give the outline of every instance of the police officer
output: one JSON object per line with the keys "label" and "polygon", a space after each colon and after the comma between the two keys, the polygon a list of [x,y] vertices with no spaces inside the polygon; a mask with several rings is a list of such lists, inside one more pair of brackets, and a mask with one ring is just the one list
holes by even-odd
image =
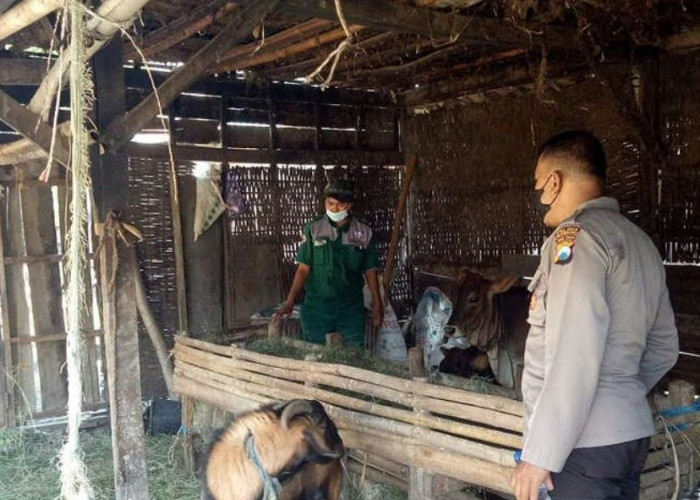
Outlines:
{"label": "police officer", "polygon": [[655,431],[646,395],[678,360],[678,336],[666,286],[663,263],[652,241],[643,231],[620,213],[617,201],[603,195],[607,164],[599,139],[585,131],[567,131],[550,138],[540,147],[535,174],[535,190],[543,207],[545,225],[555,229],[542,248],[540,265],[529,287],[532,292],[522,388],[526,419],[522,460],[514,472],[511,484],[518,500],[537,500],[540,486],[546,484],[553,499],[587,499],[626,500],[639,499],[639,479],[649,446],[649,438]]}
{"label": "police officer", "polygon": [[374,326],[380,326],[383,320],[383,308],[379,290],[377,271],[379,264],[375,241],[371,228],[351,215],[354,193],[350,182],[338,178],[327,185],[323,192],[326,214],[312,221],[304,228],[302,242],[297,255],[297,268],[291,289],[285,303],[278,311],[278,317],[290,314],[297,298],[305,286],[306,296],[301,312],[301,320],[304,339],[316,343],[324,343],[326,333],[341,332],[347,344],[363,345],[365,334],[365,313],[363,295],[365,278],[372,296],[372,313]]}

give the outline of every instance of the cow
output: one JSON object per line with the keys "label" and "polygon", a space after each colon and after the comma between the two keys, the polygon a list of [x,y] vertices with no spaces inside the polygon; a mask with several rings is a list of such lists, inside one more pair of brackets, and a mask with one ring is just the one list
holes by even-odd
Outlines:
{"label": "cow", "polygon": [[[525,344],[529,328],[527,321],[529,302],[529,294],[526,288],[514,285],[520,280],[518,276],[508,276],[492,279],[467,269],[462,269],[450,293],[454,308],[450,323],[456,327],[457,335],[465,336],[471,348],[460,352],[454,349],[443,363],[445,371],[465,361],[459,357],[466,358],[473,372],[484,368],[484,356],[488,356],[488,363],[496,381],[504,387],[515,390],[519,395],[524,359]],[[463,376],[471,372],[464,366]]]}

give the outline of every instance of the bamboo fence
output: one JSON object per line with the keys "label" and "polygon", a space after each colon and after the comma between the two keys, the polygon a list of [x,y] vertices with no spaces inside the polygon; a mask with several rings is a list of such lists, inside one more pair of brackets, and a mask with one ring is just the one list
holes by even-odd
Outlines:
{"label": "bamboo fence", "polygon": [[[251,352],[242,347],[217,345],[185,337],[177,337],[174,351],[175,369],[173,385],[176,392],[233,413],[249,408],[251,403],[261,404],[296,398],[316,399],[322,403],[338,427],[355,467],[360,467],[391,484],[407,482],[407,468],[420,468],[437,475],[502,493],[510,493],[509,481],[513,466],[513,451],[522,447],[522,403],[508,398],[437,385],[417,379],[403,379],[345,365],[324,363],[309,357],[304,361]],[[672,447],[661,429],[652,440],[651,450],[642,479],[642,496],[644,500],[658,499],[673,491],[675,471]],[[700,436],[700,412],[670,419],[687,427],[683,433],[674,433],[680,478],[690,481],[700,462],[684,439],[698,444]]]}

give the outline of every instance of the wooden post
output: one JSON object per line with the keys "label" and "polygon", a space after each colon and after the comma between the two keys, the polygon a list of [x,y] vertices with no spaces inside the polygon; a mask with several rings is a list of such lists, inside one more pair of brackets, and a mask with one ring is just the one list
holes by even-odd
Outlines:
{"label": "wooden post", "polygon": [[411,348],[408,350],[409,372],[411,377],[415,378],[424,377],[425,373],[423,353],[423,349],[417,346]]}
{"label": "wooden post", "polygon": [[[134,276],[138,271],[133,252],[126,251],[124,244],[116,235],[102,234],[100,258],[100,281],[102,296],[105,348],[108,379],[115,485],[115,499],[120,500],[145,500],[149,499],[142,416],[142,400],[140,372],[139,344]],[[94,58],[97,104],[97,122],[99,128],[125,112],[124,74],[122,66],[113,62],[122,60],[122,45],[120,40],[114,40]],[[119,212],[122,219],[128,220],[129,212],[128,161],[124,154],[109,152],[99,158],[98,164],[93,166],[94,183],[100,219],[106,221],[107,214]]]}
{"label": "wooden post", "polygon": [[[433,480],[433,474],[429,471],[423,468],[415,467],[409,467],[409,474],[408,500],[434,500],[432,484]],[[430,413],[423,408],[418,407],[414,407],[414,412],[420,415],[426,415]],[[411,364],[416,360],[409,357],[409,367],[417,372],[417,365]],[[425,382],[426,378],[423,376],[413,376],[413,381]],[[423,368],[422,353],[421,349],[420,365],[421,369]],[[422,397],[414,393],[414,398],[418,400]]]}
{"label": "wooden post", "polygon": [[[181,335],[189,336],[189,323],[187,309],[187,295],[183,235],[177,167],[177,162],[169,165],[169,180],[171,207],[171,214],[176,270],[176,282],[178,313],[178,330]],[[185,471],[191,475],[195,469],[194,444],[191,431],[194,423],[194,403],[188,396],[183,396],[181,402],[181,426],[184,431],[183,458]],[[169,108],[169,140],[173,152],[177,143],[176,118],[176,110],[178,106],[178,100]]]}
{"label": "wooden post", "polygon": [[7,293],[8,292],[5,271],[4,248],[4,224],[6,216],[5,212],[0,210],[0,310],[2,314],[2,323],[0,351],[0,428],[7,427],[15,427],[14,389],[9,378],[13,365],[10,338],[10,328]]}

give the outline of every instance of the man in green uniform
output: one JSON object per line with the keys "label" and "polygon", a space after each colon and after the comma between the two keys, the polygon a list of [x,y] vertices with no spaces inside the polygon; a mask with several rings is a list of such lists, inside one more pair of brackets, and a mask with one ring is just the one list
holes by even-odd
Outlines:
{"label": "man in green uniform", "polygon": [[380,326],[383,320],[383,307],[379,291],[377,271],[379,264],[377,251],[371,228],[353,217],[350,213],[354,199],[352,187],[347,181],[337,180],[330,183],[323,191],[326,214],[305,225],[301,246],[297,254],[297,270],[285,304],[278,311],[277,318],[289,315],[297,298],[305,286],[306,298],[301,311],[301,320],[304,339],[316,343],[323,343],[327,333],[342,332],[346,344],[363,345],[365,334],[365,312],[363,300],[363,288],[366,279],[372,298],[373,325]]}

